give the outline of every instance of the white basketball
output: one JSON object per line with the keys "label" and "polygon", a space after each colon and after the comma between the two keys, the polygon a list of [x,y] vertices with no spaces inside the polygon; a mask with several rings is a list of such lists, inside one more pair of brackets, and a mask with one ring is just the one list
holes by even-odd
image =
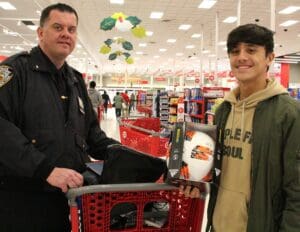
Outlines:
{"label": "white basketball", "polygon": [[[205,177],[209,174],[213,164],[213,155],[215,147],[215,142],[210,136],[203,132],[195,131],[187,131],[185,138],[184,144],[183,157],[183,161],[187,164],[188,170],[188,179],[192,181],[205,181]],[[182,176],[183,179],[187,179],[186,176]]]}

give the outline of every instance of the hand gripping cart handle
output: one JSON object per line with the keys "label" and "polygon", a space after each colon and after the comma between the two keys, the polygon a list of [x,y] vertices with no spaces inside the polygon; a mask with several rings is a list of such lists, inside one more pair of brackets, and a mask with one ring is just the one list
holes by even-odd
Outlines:
{"label": "hand gripping cart handle", "polygon": [[[199,232],[201,229],[204,205],[204,200],[187,198],[180,194],[177,187],[162,183],[132,183],[128,184],[95,185],[71,189],[66,194],[69,201],[71,221],[72,228],[72,232],[80,232],[78,231],[91,232],[99,231],[103,232],[118,231],[143,232],[154,232],[158,231],[171,232]],[[134,228],[118,230],[111,229],[111,211],[117,204],[128,203],[136,205],[136,218]],[[162,202],[168,204],[168,209],[166,222],[161,228],[145,226],[145,205],[154,202]]]}

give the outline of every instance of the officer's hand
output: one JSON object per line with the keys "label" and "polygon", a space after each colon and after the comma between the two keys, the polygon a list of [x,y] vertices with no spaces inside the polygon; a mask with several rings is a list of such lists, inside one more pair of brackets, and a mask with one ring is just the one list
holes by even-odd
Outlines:
{"label": "officer's hand", "polygon": [[200,190],[196,187],[188,186],[190,185],[184,186],[185,185],[180,185],[179,189],[180,193],[185,195],[185,197],[196,198],[200,198],[201,194],[200,195]]}
{"label": "officer's hand", "polygon": [[71,169],[63,168],[57,168],[56,166],[50,174],[47,179],[47,182],[51,185],[60,188],[63,192],[67,192],[68,188],[74,188],[79,187],[83,185],[83,176],[79,173]]}

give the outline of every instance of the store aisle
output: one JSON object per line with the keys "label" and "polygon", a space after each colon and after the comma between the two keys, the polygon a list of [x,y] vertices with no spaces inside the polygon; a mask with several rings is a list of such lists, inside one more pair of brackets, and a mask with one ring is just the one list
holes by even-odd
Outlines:
{"label": "store aisle", "polygon": [[104,114],[102,119],[100,123],[101,128],[107,135],[107,136],[115,139],[119,141],[120,141],[119,129],[119,125],[117,119],[116,120],[115,109],[113,108],[108,108],[107,114]]}

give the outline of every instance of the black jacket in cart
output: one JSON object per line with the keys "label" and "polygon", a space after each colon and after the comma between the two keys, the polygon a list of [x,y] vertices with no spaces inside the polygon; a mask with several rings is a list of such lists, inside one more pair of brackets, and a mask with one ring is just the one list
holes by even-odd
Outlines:
{"label": "black jacket in cart", "polygon": [[[46,184],[46,179],[54,167],[61,167],[70,168],[80,172],[85,171],[85,163],[88,159],[88,153],[99,160],[106,155],[107,146],[118,142],[106,137],[105,133],[101,130],[87,94],[86,87],[81,74],[66,64],[58,72],[55,67],[43,53],[39,47],[35,47],[28,53],[21,53],[11,57],[1,64],[2,72],[7,76],[2,76],[2,82],[7,78],[11,79],[5,83],[0,84],[0,152],[0,179],[11,178],[18,180],[24,180],[37,181]],[[58,82],[62,78],[66,78],[64,82]]]}

